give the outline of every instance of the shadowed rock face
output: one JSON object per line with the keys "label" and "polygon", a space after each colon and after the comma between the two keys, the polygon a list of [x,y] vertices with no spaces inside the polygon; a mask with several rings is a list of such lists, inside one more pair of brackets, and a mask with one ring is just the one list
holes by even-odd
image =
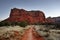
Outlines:
{"label": "shadowed rock face", "polygon": [[55,23],[60,24],[60,17],[48,17],[47,20],[47,22],[51,23]]}
{"label": "shadowed rock face", "polygon": [[23,9],[14,8],[12,9],[11,10],[9,18],[8,18],[4,21],[13,22],[17,22],[26,21],[31,24],[40,22],[41,23],[45,23],[45,16],[43,12],[41,11],[27,11]]}

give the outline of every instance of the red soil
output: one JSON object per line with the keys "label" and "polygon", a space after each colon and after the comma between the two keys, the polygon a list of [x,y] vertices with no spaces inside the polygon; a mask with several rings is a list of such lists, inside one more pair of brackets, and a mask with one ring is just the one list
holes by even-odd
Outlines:
{"label": "red soil", "polygon": [[44,38],[37,33],[34,28],[35,27],[30,27],[30,28],[26,30],[22,37],[22,40],[44,40]]}

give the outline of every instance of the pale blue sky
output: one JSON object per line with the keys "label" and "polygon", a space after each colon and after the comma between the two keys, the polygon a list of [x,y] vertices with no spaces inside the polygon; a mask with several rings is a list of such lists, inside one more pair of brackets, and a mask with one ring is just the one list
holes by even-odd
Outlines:
{"label": "pale blue sky", "polygon": [[22,8],[26,10],[40,10],[44,12],[46,17],[51,16],[51,17],[55,17],[60,16],[60,0],[0,0],[0,20],[8,18],[8,17],[10,13],[11,8],[15,8],[14,7],[21,9]]}

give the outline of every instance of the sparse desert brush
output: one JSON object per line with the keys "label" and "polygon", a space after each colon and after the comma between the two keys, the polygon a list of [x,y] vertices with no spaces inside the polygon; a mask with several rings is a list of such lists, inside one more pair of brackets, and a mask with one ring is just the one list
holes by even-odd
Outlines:
{"label": "sparse desert brush", "polygon": [[13,31],[8,31],[2,35],[0,36],[0,40],[21,40],[21,35],[19,31],[15,31],[11,30]]}

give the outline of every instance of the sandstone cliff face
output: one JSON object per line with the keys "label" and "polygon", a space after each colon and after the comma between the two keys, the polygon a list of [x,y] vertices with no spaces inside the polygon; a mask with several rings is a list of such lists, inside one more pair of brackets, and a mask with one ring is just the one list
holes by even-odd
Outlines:
{"label": "sandstone cliff face", "polygon": [[41,23],[45,23],[45,16],[43,12],[41,11],[27,11],[23,9],[14,8],[12,9],[11,10],[9,18],[8,18],[4,21],[13,22],[20,22],[25,20],[29,23],[31,24],[35,23],[39,23],[39,22]]}

